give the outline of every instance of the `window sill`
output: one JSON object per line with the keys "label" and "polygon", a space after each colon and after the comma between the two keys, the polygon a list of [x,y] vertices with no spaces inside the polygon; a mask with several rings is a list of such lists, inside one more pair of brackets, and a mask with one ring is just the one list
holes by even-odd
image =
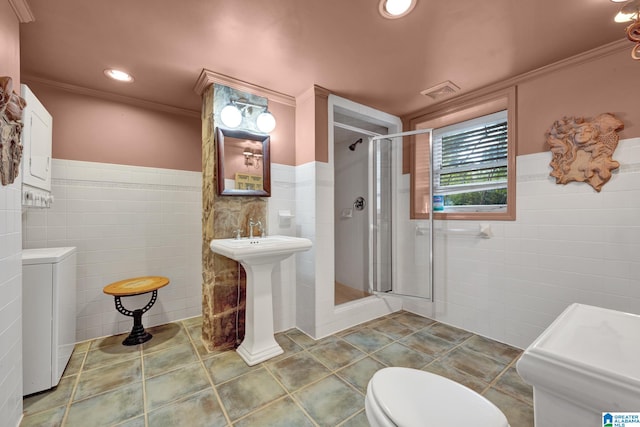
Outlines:
{"label": "window sill", "polygon": [[506,209],[498,210],[485,210],[481,211],[477,210],[462,210],[439,212],[434,212],[434,220],[470,220],[474,221],[485,220],[510,221],[515,220],[515,208],[511,213],[507,207]]}

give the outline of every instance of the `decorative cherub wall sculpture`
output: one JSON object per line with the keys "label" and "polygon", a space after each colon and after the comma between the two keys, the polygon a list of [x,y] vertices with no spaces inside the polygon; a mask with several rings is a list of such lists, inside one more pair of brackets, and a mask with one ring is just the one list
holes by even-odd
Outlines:
{"label": "decorative cherub wall sculpture", "polygon": [[0,175],[2,186],[13,183],[19,172],[20,161],[22,156],[21,133],[23,125],[22,120],[22,111],[27,103],[19,96],[13,92],[13,86],[11,77],[0,77]]}
{"label": "decorative cherub wall sculpture", "polygon": [[611,171],[619,168],[619,163],[611,158],[617,146],[619,137],[616,131],[624,127],[623,122],[610,113],[603,113],[589,121],[581,117],[566,117],[554,123],[545,135],[553,156],[550,165],[553,170],[550,175],[556,178],[556,184],[566,184],[572,181],[587,182],[599,193],[603,185],[611,179]]}

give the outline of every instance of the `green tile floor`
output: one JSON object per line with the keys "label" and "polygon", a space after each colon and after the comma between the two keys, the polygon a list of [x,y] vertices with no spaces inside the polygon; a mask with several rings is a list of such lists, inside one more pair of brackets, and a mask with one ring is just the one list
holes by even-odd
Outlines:
{"label": "green tile floor", "polygon": [[59,385],[55,389],[25,398],[23,426],[124,426],[128,427],[197,426],[368,426],[364,410],[364,396],[367,384],[374,372],[386,366],[404,366],[433,372],[455,380],[482,394],[497,405],[506,415],[512,427],[533,427],[532,390],[518,376],[515,366],[520,350],[408,312],[402,311],[357,326],[316,342],[295,328],[276,335],[286,353],[252,367],[247,366],[234,351],[206,352],[201,342],[201,318],[193,318],[148,329],[154,336],[151,341],[136,347],[121,346],[125,334],[78,343]]}

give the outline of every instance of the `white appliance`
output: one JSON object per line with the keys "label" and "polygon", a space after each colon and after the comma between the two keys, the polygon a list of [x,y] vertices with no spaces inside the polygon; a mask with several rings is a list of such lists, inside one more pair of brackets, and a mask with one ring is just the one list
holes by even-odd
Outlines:
{"label": "white appliance", "polygon": [[517,363],[517,371],[524,380],[533,386],[535,425],[543,427],[568,426],[603,426],[603,413],[640,411],[640,316],[632,314],[581,304],[572,304],[528,347]]}
{"label": "white appliance", "polygon": [[49,389],[57,385],[69,360],[76,341],[76,247],[63,247],[59,248],[25,249],[22,253],[23,275],[23,341],[23,394],[26,395]]}
{"label": "white appliance", "polygon": [[26,105],[23,111],[23,120],[24,126],[22,132],[23,155],[22,168],[23,184],[22,206],[37,207],[49,207],[53,199],[51,192],[52,131],[52,116],[24,83],[21,87],[21,96],[26,100]]}

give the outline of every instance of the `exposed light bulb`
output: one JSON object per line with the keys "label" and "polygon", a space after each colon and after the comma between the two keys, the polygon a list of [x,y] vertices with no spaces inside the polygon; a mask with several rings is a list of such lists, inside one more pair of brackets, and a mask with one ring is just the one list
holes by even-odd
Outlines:
{"label": "exposed light bulb", "polygon": [[256,125],[259,130],[264,133],[270,133],[274,129],[276,125],[276,121],[273,115],[267,111],[265,111],[258,116],[256,120]]}
{"label": "exposed light bulb", "polygon": [[240,110],[236,106],[229,104],[222,109],[220,113],[220,118],[224,125],[230,128],[236,128],[241,124],[242,120],[242,114]]}

